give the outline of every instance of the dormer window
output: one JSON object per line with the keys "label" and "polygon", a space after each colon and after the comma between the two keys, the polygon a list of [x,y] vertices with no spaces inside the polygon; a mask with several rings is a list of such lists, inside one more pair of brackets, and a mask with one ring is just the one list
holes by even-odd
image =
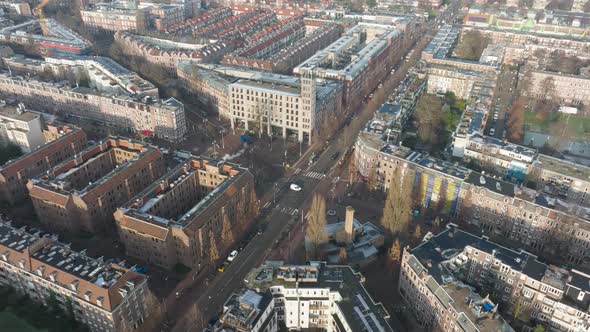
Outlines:
{"label": "dormer window", "polygon": [[84,297],[86,301],[90,301],[91,300],[92,292],[90,291],[86,291],[84,295]]}
{"label": "dormer window", "polygon": [[78,280],[74,280],[70,285],[71,290],[77,292],[78,288],[79,282]]}
{"label": "dormer window", "polygon": [[25,268],[25,261],[26,263],[25,259],[21,259],[20,258],[19,263],[20,268],[24,268],[23,269]]}
{"label": "dormer window", "polygon": [[6,252],[2,254],[2,258],[4,261],[8,261],[9,253],[7,250]]}
{"label": "dormer window", "polygon": [[105,297],[102,296],[98,297],[96,302],[99,307],[102,307],[103,305],[104,298]]}
{"label": "dormer window", "polygon": [[118,290],[120,294],[123,298],[126,298],[128,294],[128,291],[126,289],[122,288],[121,288]]}
{"label": "dormer window", "polygon": [[45,268],[44,266],[40,266],[37,270],[37,274],[42,277],[43,277],[44,272]]}
{"label": "dormer window", "polygon": [[56,281],[57,271],[53,271],[49,276],[49,277],[52,282],[55,282]]}

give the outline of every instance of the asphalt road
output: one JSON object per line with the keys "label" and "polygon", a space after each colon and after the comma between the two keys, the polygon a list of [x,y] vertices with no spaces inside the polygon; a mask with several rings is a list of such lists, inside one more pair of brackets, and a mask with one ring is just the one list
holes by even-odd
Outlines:
{"label": "asphalt road", "polygon": [[[260,205],[265,208],[258,224],[265,225],[265,230],[250,241],[223,273],[207,276],[203,274],[197,277],[198,281],[207,277],[207,281],[197,282],[195,287],[181,291],[179,297],[172,307],[167,308],[169,323],[175,327],[167,330],[178,331],[200,331],[211,317],[216,316],[227,298],[244,284],[244,279],[251,269],[261,264],[276,245],[289,221],[294,218],[301,219],[300,212],[305,210],[314,192],[319,191],[325,193],[330,189],[335,178],[343,175],[344,169],[339,167],[339,161],[345,164],[344,145],[351,140],[343,137],[344,131],[340,130],[312,165],[308,165],[309,155],[305,155],[286,177],[279,180],[273,187],[273,195],[268,195]],[[375,92],[375,97],[363,106],[362,110],[356,115],[363,123],[370,118],[404,77],[409,69],[419,61],[420,52],[428,43],[437,22],[431,22],[424,37],[413,47],[414,53],[409,61],[402,61],[399,69],[384,82],[383,87]],[[302,191],[293,191],[288,188],[291,183],[297,183],[302,187]],[[193,303],[200,311],[196,316],[192,311]],[[348,133],[356,138],[357,133]],[[338,151],[338,158],[333,157]]]}
{"label": "asphalt road", "polygon": [[[496,85],[497,87],[489,116],[491,120],[488,120],[489,125],[487,127],[486,133],[491,136],[501,139],[505,138],[503,135],[507,118],[508,111],[513,103],[518,81],[518,76],[516,70],[505,69],[499,74]],[[496,112],[497,114],[497,119],[494,119]],[[493,128],[493,135],[491,129]]]}

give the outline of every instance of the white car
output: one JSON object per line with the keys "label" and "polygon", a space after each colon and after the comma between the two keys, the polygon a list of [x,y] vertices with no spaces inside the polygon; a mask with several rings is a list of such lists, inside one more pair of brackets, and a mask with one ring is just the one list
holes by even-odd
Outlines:
{"label": "white car", "polygon": [[300,186],[294,183],[293,182],[290,186],[290,189],[294,191],[300,191],[303,189]]}
{"label": "white car", "polygon": [[491,134],[489,135],[493,135],[491,136],[495,135],[495,128],[491,128],[489,133]]}
{"label": "white car", "polygon": [[231,262],[235,259],[238,254],[238,251],[237,250],[233,250],[229,255],[227,258],[227,261]]}

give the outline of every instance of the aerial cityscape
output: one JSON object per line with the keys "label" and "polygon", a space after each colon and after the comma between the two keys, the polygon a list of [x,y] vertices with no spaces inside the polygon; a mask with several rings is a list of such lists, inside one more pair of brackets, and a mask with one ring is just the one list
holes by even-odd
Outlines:
{"label": "aerial cityscape", "polygon": [[267,332],[290,331],[363,332],[441,331],[446,332],[590,332],[590,0],[12,0],[0,0],[0,332]]}

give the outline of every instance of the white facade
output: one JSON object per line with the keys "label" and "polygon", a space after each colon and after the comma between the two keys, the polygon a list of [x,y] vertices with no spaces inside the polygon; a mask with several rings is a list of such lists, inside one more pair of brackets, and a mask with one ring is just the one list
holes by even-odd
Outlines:
{"label": "white facade", "polygon": [[45,143],[42,127],[42,120],[40,115],[26,111],[22,104],[16,107],[13,107],[0,104],[0,144],[5,145],[11,143],[20,147],[23,153],[28,153],[37,148]]}
{"label": "white facade", "polygon": [[299,141],[303,141],[305,133],[310,139],[313,128],[312,123],[313,113],[309,110],[310,105],[304,105],[304,99],[299,89],[287,86],[281,87],[274,85],[249,81],[241,81],[230,85],[230,93],[229,114],[233,128],[237,122],[243,123],[245,129],[248,130],[253,126],[265,132],[270,135],[273,127],[280,128],[283,137],[287,137],[290,131],[296,133]]}

